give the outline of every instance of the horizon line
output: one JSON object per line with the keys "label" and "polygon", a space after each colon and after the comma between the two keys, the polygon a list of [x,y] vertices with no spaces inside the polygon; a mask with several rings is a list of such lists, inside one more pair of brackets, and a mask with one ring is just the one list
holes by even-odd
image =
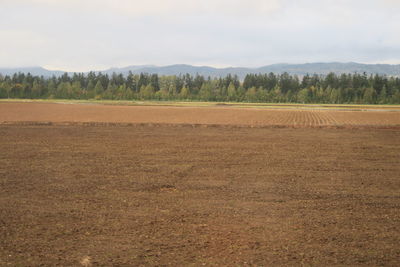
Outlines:
{"label": "horizon line", "polygon": [[213,68],[221,70],[222,69],[240,68],[251,69],[257,69],[270,66],[279,65],[296,65],[319,64],[332,64],[336,63],[341,64],[349,64],[372,65],[388,65],[393,66],[400,65],[400,63],[396,64],[386,63],[364,63],[352,61],[343,62],[341,61],[317,61],[315,62],[291,63],[275,63],[263,65],[257,67],[235,66],[223,66],[219,65],[219,66],[211,64],[210,65],[198,64],[193,64],[181,63],[161,65],[149,64],[127,65],[119,67],[114,67],[112,66],[107,68],[101,69],[96,69],[98,70],[92,69],[83,71],[69,70],[64,69],[47,65],[39,66],[41,65],[31,66],[7,67],[0,67],[0,69],[6,69],[11,70],[15,69],[32,68],[41,68],[48,71],[55,71],[71,73],[76,73],[99,72],[104,72],[109,71],[115,69],[115,70],[127,68],[131,67],[148,68],[156,67],[159,68],[175,66],[203,67]]}

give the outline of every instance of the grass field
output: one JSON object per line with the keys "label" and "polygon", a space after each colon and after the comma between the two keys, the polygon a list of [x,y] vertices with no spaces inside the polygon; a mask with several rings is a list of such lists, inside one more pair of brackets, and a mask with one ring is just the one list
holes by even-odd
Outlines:
{"label": "grass field", "polygon": [[60,104],[39,102],[21,103],[2,101],[0,105],[0,266],[76,266],[90,264],[94,266],[181,265],[286,265],[306,265],[397,266],[400,256],[400,235],[398,229],[400,221],[400,113],[384,111],[361,111],[248,108],[226,106],[198,107],[151,106],[147,105],[127,106],[80,104]]}
{"label": "grass field", "polygon": [[136,101],[114,100],[83,100],[41,99],[0,99],[0,103],[14,102],[33,103],[54,103],[77,104],[88,104],[111,105],[122,106],[120,105],[137,106],[165,106],[188,107],[215,107],[222,106],[244,108],[286,109],[313,109],[346,110],[352,110],[356,111],[369,110],[387,110],[400,111],[400,105],[372,105],[350,104],[305,104],[283,103],[267,103],[225,102],[220,102],[180,101]]}

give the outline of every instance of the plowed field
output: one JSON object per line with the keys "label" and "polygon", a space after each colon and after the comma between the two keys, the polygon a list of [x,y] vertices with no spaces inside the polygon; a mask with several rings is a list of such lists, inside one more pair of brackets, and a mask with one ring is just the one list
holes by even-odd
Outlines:
{"label": "plowed field", "polygon": [[[92,105],[81,105],[0,103],[0,266],[157,266],[218,265],[231,266],[252,265],[269,266],[306,265],[397,266],[400,258],[400,146],[399,113],[301,110],[269,110],[224,108],[124,107]],[[215,127],[191,127],[206,123]]]}
{"label": "plowed field", "polygon": [[138,124],[142,123],[165,124],[210,125],[225,125],[263,127],[274,126],[305,127],[323,127],[327,126],[350,127],[370,126],[374,127],[391,126],[400,126],[400,111],[347,111],[325,110],[277,109],[236,108],[228,107],[176,107],[154,106],[122,106],[79,104],[30,103],[0,103],[0,122],[36,122],[69,123],[128,123]]}

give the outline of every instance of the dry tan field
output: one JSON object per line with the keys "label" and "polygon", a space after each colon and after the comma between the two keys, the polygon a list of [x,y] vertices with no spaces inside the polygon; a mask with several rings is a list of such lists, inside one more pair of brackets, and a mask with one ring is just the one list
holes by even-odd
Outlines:
{"label": "dry tan field", "polygon": [[241,126],[264,127],[280,126],[285,127],[354,127],[400,127],[400,109],[396,111],[377,111],[373,109],[366,111],[321,110],[315,109],[308,110],[294,109],[273,109],[225,107],[182,107],[160,106],[125,106],[81,104],[37,103],[24,103],[2,102],[0,106],[0,122],[50,122],[58,124],[63,123],[97,123],[154,124],[169,124]]}
{"label": "dry tan field", "polygon": [[306,265],[397,266],[400,258],[400,113],[373,111],[362,112],[342,111],[242,109],[227,107],[202,108],[190,107],[146,107],[28,103],[0,103],[0,266],[95,266],[260,265]]}

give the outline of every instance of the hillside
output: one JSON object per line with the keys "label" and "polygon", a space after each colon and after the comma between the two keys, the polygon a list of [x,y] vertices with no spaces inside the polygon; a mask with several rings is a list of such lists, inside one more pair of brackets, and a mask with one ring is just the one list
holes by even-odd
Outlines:
{"label": "hillside", "polygon": [[[363,64],[351,62],[345,63],[331,62],[333,63],[316,63],[294,64],[277,64],[269,65],[257,68],[233,67],[225,68],[217,68],[206,66],[196,66],[180,64],[165,66],[144,65],[136,66],[131,66],[120,68],[112,68],[105,70],[95,70],[95,72],[100,72],[109,74],[116,73],[120,73],[126,76],[130,71],[134,74],[145,73],[155,73],[161,75],[179,75],[187,73],[193,75],[199,74],[203,76],[218,77],[223,77],[229,74],[236,75],[242,80],[246,74],[253,73],[267,73],[271,72],[278,73],[282,73],[286,72],[293,75],[320,74],[324,75],[333,72],[337,74],[346,73],[359,73],[376,74],[392,76],[400,76],[400,65],[380,64]],[[36,75],[48,77],[53,75],[58,76],[65,72],[58,70],[50,70],[40,67],[31,67],[27,68],[0,68],[1,75],[11,75],[18,72],[29,73]]]}

